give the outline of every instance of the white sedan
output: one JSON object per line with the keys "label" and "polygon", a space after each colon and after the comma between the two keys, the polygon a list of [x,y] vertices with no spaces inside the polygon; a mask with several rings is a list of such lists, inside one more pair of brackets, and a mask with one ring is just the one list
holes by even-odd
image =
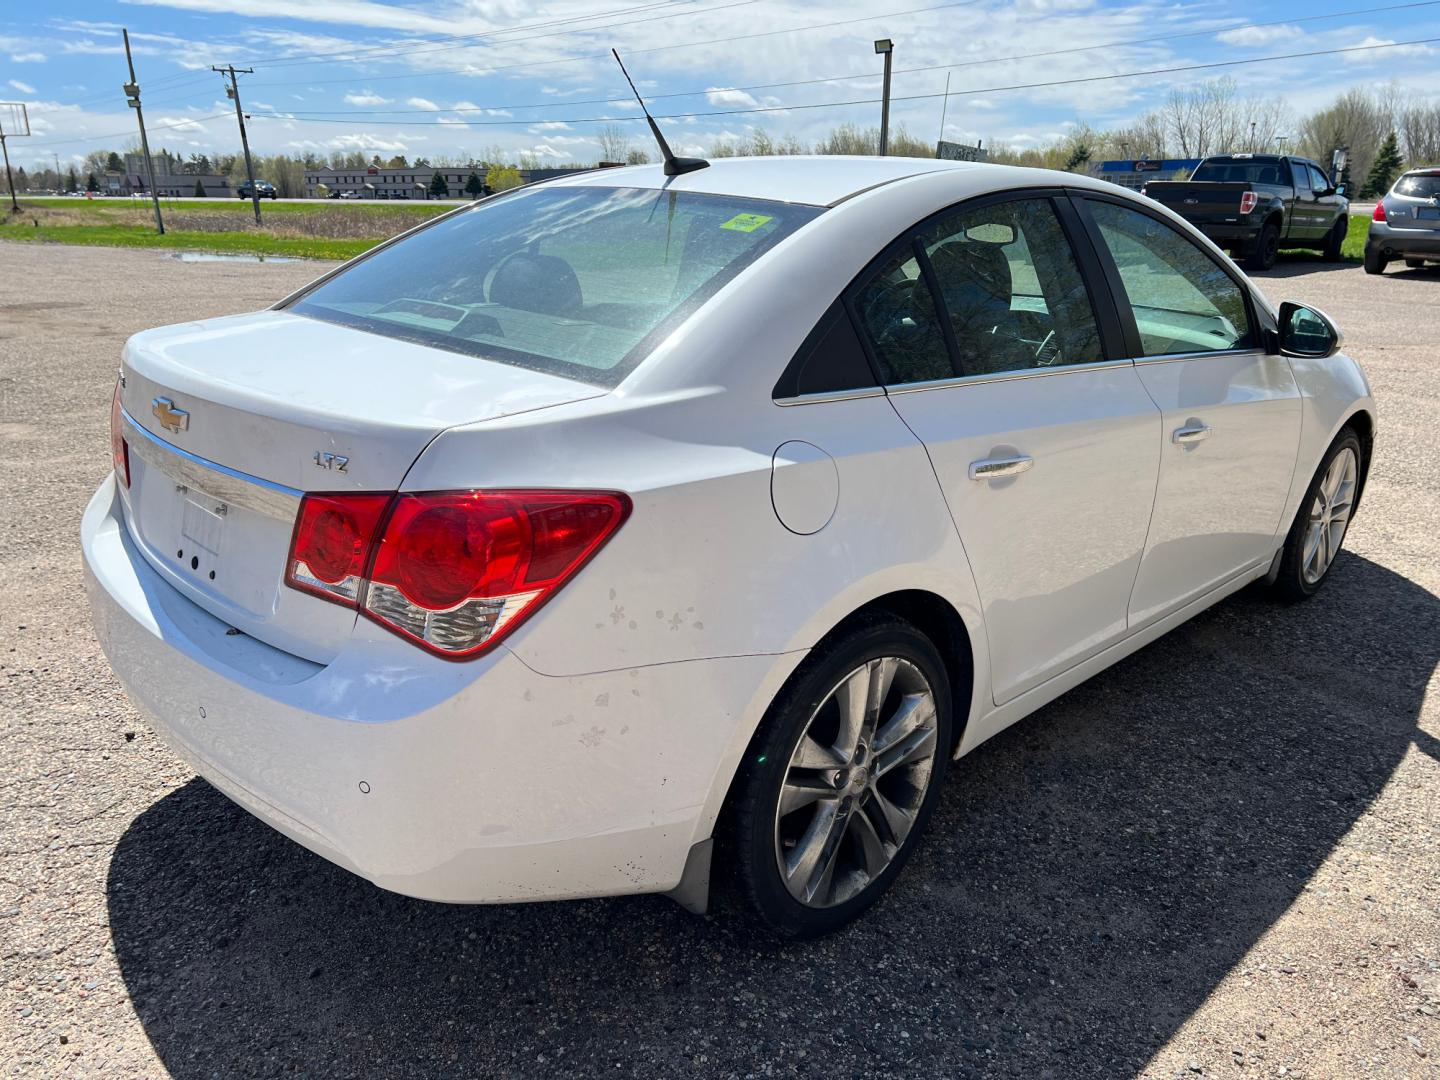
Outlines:
{"label": "white sedan", "polygon": [[95,628],[114,669],[158,732],[217,788],[286,835],[386,889],[446,902],[495,902],[660,891],[703,911],[714,874],[779,934],[816,935],[854,918],[889,886],[918,842],[952,759],[1251,581],[1298,600],[1324,584],[1364,488],[1376,424],[1368,384],[1325,315],[1298,304],[1274,309],[1222,253],[1178,217],[1121,189],[1072,174],[899,158],[731,159],[674,177],[653,166],[578,174],[464,207],[369,252],[266,311],[146,331],[128,341],[112,411],[114,468],[84,513],[83,543]]}

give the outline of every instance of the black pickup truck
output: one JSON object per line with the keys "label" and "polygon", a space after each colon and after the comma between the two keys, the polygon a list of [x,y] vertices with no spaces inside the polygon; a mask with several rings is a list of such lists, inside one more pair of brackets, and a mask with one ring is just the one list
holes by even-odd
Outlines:
{"label": "black pickup truck", "polygon": [[1339,260],[1349,221],[1348,202],[1343,187],[1337,187],[1317,163],[1300,157],[1241,153],[1205,158],[1187,181],[1150,181],[1141,191],[1184,217],[1219,245],[1243,260],[1247,268],[1265,270],[1272,266],[1281,247],[1317,249],[1330,261]]}

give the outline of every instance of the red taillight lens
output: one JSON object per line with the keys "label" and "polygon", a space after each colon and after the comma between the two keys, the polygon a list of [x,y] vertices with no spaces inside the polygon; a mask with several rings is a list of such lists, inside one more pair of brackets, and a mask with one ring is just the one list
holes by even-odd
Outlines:
{"label": "red taillight lens", "polygon": [[113,396],[110,417],[110,426],[112,461],[116,477],[123,486],[128,489],[130,485],[130,475],[128,455],[128,444],[123,435],[121,393],[121,384],[117,381]]}
{"label": "red taillight lens", "polygon": [[1241,194],[1239,210],[1241,214],[1249,214],[1255,207],[1258,200],[1258,194],[1252,191],[1248,191]]}
{"label": "red taillight lens", "polygon": [[1372,220],[1379,222],[1386,222],[1386,213],[1383,201],[1378,201],[1372,215]]}
{"label": "red taillight lens", "polygon": [[320,494],[304,496],[297,518],[285,580],[290,586],[351,606],[357,603],[365,570],[378,525],[391,499],[388,494]]}
{"label": "red taillight lens", "polygon": [[628,497],[618,492],[536,491],[306,495],[297,520],[286,583],[339,603],[359,606],[365,615],[416,644],[448,658],[468,658],[486,650],[540,606],[590,559],[624,522],[632,507]]}

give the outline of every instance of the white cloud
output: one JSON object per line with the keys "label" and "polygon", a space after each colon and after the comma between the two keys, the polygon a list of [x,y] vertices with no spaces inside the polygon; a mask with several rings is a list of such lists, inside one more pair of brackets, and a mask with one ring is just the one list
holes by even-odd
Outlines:
{"label": "white cloud", "polygon": [[390,103],[390,99],[381,96],[368,89],[361,92],[352,91],[344,95],[343,99],[346,103],[358,106],[372,106]]}
{"label": "white cloud", "polygon": [[[1350,47],[1370,47],[1368,52],[1355,52],[1342,54],[1342,58],[1348,63],[1373,63],[1387,58],[1401,56],[1420,56],[1432,54],[1435,50],[1426,45],[1395,45],[1394,39],[1382,38],[1370,35]],[[1394,46],[1389,48],[1370,48],[1381,45]]]}
{"label": "white cloud", "polygon": [[1220,32],[1215,37],[1220,41],[1227,44],[1243,47],[1259,47],[1300,35],[1299,29],[1291,24],[1277,26],[1257,26],[1243,27]]}
{"label": "white cloud", "polygon": [[438,111],[440,107],[434,102],[422,97],[411,97],[405,100],[407,104],[415,108],[431,111]]}
{"label": "white cloud", "polygon": [[744,91],[732,89],[713,88],[706,91],[707,99],[711,105],[735,107],[757,107],[758,103],[753,97]]}
{"label": "white cloud", "polygon": [[399,153],[408,149],[408,144],[400,139],[378,137],[370,134],[344,134],[332,138],[327,144],[331,149],[356,150],[367,153],[372,152]]}
{"label": "white cloud", "polygon": [[547,121],[532,125],[526,130],[532,133],[536,133],[541,131],[562,130],[570,130],[570,125],[561,121]]}
{"label": "white cloud", "polygon": [[21,92],[27,94],[34,94],[37,92],[34,87],[17,79],[10,79],[8,85]]}
{"label": "white cloud", "polygon": [[24,53],[12,53],[10,56],[11,61],[17,63],[41,63],[45,62],[47,58],[45,54],[40,52],[28,52]]}

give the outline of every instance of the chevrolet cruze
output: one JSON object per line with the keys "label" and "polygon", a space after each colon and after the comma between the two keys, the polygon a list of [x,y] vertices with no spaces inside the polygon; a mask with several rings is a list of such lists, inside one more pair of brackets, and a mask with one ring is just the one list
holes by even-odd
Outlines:
{"label": "chevrolet cruze", "polygon": [[218,789],[289,837],[386,889],[443,902],[501,902],[661,891],[703,911],[713,878],[779,934],[805,937],[837,927],[877,900],[919,842],[951,759],[1250,582],[1266,581],[1284,598],[1303,599],[1324,584],[1364,489],[1376,424],[1367,381],[1323,313],[1296,303],[1274,308],[1212,243],[1156,203],[1075,174],[907,159],[729,159],[672,177],[658,165],[584,173],[483,200],[384,244],[265,311],[144,331],[127,342],[112,411],[113,468],[84,513],[83,545],[96,631],[117,674],[160,735]]}

